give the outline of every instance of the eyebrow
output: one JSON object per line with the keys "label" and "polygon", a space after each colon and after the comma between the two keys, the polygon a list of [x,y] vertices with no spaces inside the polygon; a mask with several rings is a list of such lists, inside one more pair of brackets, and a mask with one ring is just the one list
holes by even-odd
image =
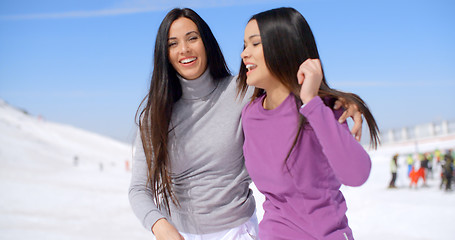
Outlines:
{"label": "eyebrow", "polygon": [[[260,37],[260,34],[255,34],[251,35],[247,38],[250,39],[251,39],[255,37]],[[244,42],[245,44],[245,41]]]}
{"label": "eyebrow", "polygon": [[[196,31],[191,31],[189,32],[188,32],[184,35],[187,36],[193,33],[197,34],[199,36],[201,35]],[[178,38],[176,37],[172,37],[168,38],[168,40],[173,40]]]}
{"label": "eyebrow", "polygon": [[255,34],[251,35],[247,38],[250,39],[254,37],[260,37],[260,34]]}

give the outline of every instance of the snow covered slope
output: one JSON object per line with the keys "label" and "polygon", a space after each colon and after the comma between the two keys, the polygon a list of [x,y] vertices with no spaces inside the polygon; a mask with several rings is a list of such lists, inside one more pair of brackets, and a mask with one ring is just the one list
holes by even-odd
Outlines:
{"label": "snow covered slope", "polygon": [[[32,116],[12,107],[0,99],[0,239],[11,240],[34,239],[63,239],[67,240],[86,239],[150,239],[151,233],[145,230],[133,214],[128,203],[127,193],[131,172],[126,170],[125,161],[131,160],[132,150],[131,146],[105,137],[65,125],[48,122],[40,118]],[[440,191],[438,172],[434,173],[434,179],[428,179],[429,188],[409,189],[404,158],[399,158],[398,189],[390,190],[386,188],[390,179],[389,162],[394,153],[406,154],[414,152],[416,148],[420,151],[451,148],[455,147],[455,135],[444,138],[427,141],[416,146],[415,143],[386,146],[370,153],[373,163],[372,172],[366,184],[356,188],[342,187],[348,206],[348,219],[357,240],[426,240],[455,239],[453,224],[455,213],[455,193]],[[262,203],[264,198],[252,186],[257,202],[257,214],[259,219],[263,217]]]}
{"label": "snow covered slope", "polygon": [[[407,176],[406,155],[417,150],[421,153],[438,149],[443,150],[455,147],[455,135],[430,141],[426,141],[417,145],[413,142],[384,146],[375,151],[369,151],[373,163],[371,173],[367,182],[359,188],[342,187],[342,191],[348,204],[348,217],[350,225],[354,232],[355,239],[376,240],[386,239],[401,240],[442,240],[455,239],[455,233],[453,222],[455,215],[455,193],[439,190],[440,178],[440,166],[435,164],[433,176],[427,179],[428,187],[422,187],[422,180],[419,181],[419,187],[410,189],[409,185],[410,181]],[[399,166],[397,176],[397,189],[386,189],[391,178],[390,169],[390,160],[395,153],[401,154],[398,161]]]}
{"label": "snow covered slope", "polygon": [[130,176],[130,172],[126,171],[125,161],[130,160],[132,153],[131,146],[108,138],[69,126],[45,121],[38,117],[34,117],[12,107],[0,99],[0,239],[125,239],[147,239],[149,235],[132,213],[128,203],[127,194]]}

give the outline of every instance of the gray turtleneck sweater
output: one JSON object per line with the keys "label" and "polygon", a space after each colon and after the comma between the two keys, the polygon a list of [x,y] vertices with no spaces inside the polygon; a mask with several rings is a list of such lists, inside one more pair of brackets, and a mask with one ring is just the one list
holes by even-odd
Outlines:
{"label": "gray turtleneck sweater", "polygon": [[169,138],[169,150],[174,192],[181,206],[170,205],[171,216],[167,215],[165,210],[160,211],[155,204],[152,192],[146,185],[147,181],[147,165],[140,137],[136,139],[133,161],[132,178],[129,193],[130,203],[135,214],[142,222],[145,227],[149,230],[158,219],[165,218],[175,226],[179,231],[194,234],[203,234],[221,231],[238,226],[248,220],[253,214],[255,210],[255,203],[252,192],[249,188],[251,181],[245,167],[242,148],[244,139],[240,119],[242,107],[249,101],[246,97],[242,102],[236,96],[236,84],[235,77],[229,77],[215,84],[208,70],[200,78],[193,80],[187,80],[179,77],[183,92],[182,98],[175,104],[172,115]]}

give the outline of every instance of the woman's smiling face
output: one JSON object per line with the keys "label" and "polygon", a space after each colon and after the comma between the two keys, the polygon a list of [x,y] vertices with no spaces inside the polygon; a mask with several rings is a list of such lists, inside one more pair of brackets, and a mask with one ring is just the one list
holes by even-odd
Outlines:
{"label": "woman's smiling face", "polygon": [[247,85],[254,86],[259,88],[266,89],[270,82],[270,80],[277,80],[271,73],[269,69],[266,64],[264,56],[262,43],[259,28],[256,20],[252,19],[247,25],[245,29],[244,38],[244,49],[242,53],[241,52],[241,57],[247,69]]}
{"label": "woman's smiling face", "polygon": [[170,62],[176,71],[184,78],[190,80],[196,79],[204,73],[207,67],[207,58],[205,48],[199,31],[195,23],[191,20],[185,17],[181,17],[174,21],[170,26],[168,39],[169,57]]}

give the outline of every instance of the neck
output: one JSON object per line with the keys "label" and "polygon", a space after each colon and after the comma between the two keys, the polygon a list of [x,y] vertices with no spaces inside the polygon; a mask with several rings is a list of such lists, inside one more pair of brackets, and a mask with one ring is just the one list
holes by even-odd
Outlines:
{"label": "neck", "polygon": [[209,69],[207,69],[202,75],[195,79],[191,80],[184,79],[181,75],[177,75],[181,84],[182,88],[182,99],[191,100],[196,100],[201,99],[209,95],[213,92],[216,87],[216,84],[211,76]]}
{"label": "neck", "polygon": [[280,84],[279,86],[270,88],[265,90],[267,94],[265,98],[264,97],[263,107],[266,109],[271,110],[276,108],[277,107],[289,96],[290,92],[284,85]]}

